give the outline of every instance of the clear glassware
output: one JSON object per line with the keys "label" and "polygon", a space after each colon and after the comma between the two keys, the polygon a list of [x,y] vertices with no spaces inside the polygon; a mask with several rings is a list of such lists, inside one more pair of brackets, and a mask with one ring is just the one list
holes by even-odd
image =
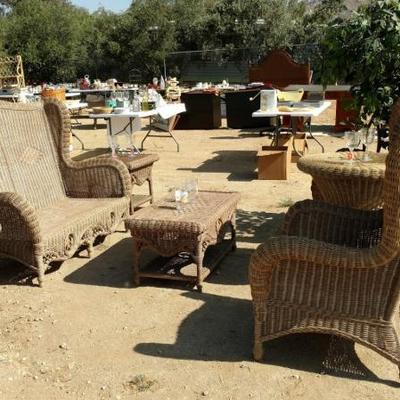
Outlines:
{"label": "clear glassware", "polygon": [[198,192],[198,180],[196,177],[185,182],[185,186],[187,191],[191,197],[195,196]]}
{"label": "clear glassware", "polygon": [[363,161],[371,161],[371,158],[368,153],[368,146],[372,144],[374,141],[376,132],[375,128],[363,128],[360,132],[360,139],[361,143],[365,146],[365,151],[363,157]]}
{"label": "clear glassware", "polygon": [[118,147],[112,137],[111,138],[111,147],[112,157],[115,158],[117,157],[117,147]]}
{"label": "clear glassware", "polygon": [[347,141],[347,145],[346,145],[350,152],[350,157],[351,155],[350,161],[353,162],[355,157],[354,156],[354,149],[359,145],[360,141],[360,136],[359,132],[352,131],[348,131],[346,132],[345,133],[345,137]]}
{"label": "clear glassware", "polygon": [[183,193],[181,189],[177,188],[174,188],[173,190],[175,201],[176,208],[178,212],[181,212],[182,210],[182,197]]}

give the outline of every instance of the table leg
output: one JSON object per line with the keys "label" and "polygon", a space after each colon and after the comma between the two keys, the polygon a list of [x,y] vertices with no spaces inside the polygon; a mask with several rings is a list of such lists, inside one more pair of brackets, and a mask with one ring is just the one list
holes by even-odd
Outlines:
{"label": "table leg", "polygon": [[282,127],[281,119],[279,116],[275,119],[277,120],[275,128],[273,132],[273,137],[271,142],[271,146],[276,146],[276,148],[279,144],[279,138]]}
{"label": "table leg", "polygon": [[[133,154],[140,154],[140,150],[136,147],[133,141],[133,126],[132,122],[133,120],[130,116],[129,118],[129,139],[131,147]],[[124,128],[125,130],[127,129],[125,128]]]}
{"label": "table leg", "polygon": [[194,262],[196,263],[197,269],[197,274],[196,285],[197,291],[201,293],[203,289],[202,282],[202,274],[203,264],[204,254],[202,242],[200,241],[197,246],[195,255],[193,257]]}
{"label": "table leg", "polygon": [[309,128],[309,134],[312,139],[316,141],[319,146],[321,147],[322,151],[323,154],[325,151],[324,147],[320,142],[320,141],[316,139],[317,138],[313,135],[312,130],[311,119],[310,117]]}
{"label": "table leg", "polygon": [[71,128],[71,133],[74,138],[75,136],[75,139],[79,141],[81,145],[81,149],[84,150],[85,150],[84,144],[82,140],[79,138],[77,134],[72,131],[72,130]]}
{"label": "table leg", "polygon": [[296,149],[295,136],[297,132],[297,118],[295,117],[291,117],[290,120],[290,126],[291,132],[293,139],[293,149],[297,156],[298,155],[300,157],[304,156]]}
{"label": "table leg", "polygon": [[149,178],[148,177],[149,194],[151,197],[150,203],[153,204],[154,200],[154,194],[153,196],[154,191],[153,184],[152,175],[152,171],[150,171]]}
{"label": "table leg", "polygon": [[[167,133],[173,139],[176,144],[177,148],[177,152],[179,152],[180,148],[179,147],[179,143],[175,137],[173,133],[173,129],[174,129],[180,116],[179,115],[175,115],[175,116],[170,117],[170,119],[167,130],[162,130],[162,131]],[[144,148],[143,146],[145,141],[148,137],[155,137],[158,135],[150,135],[150,134],[154,129],[155,133],[156,131],[152,125],[152,119],[150,116],[149,128],[148,132],[145,135],[141,143],[140,148],[142,151]],[[159,133],[160,129],[156,128]],[[165,136],[164,134],[163,137]]]}

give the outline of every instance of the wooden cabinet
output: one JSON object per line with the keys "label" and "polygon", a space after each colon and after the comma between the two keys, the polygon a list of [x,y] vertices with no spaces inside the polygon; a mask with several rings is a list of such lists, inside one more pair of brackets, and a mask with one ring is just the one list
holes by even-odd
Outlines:
{"label": "wooden cabinet", "polygon": [[240,129],[245,128],[253,128],[266,127],[271,125],[271,118],[253,118],[252,113],[260,109],[260,98],[259,96],[251,102],[250,99],[258,94],[260,89],[242,90],[229,92],[225,92],[227,126],[230,128]]}
{"label": "wooden cabinet", "polygon": [[181,102],[185,103],[186,109],[187,111],[181,115],[179,120],[175,129],[187,130],[194,129],[218,129],[221,125],[221,98],[213,92],[193,91],[194,92],[182,93],[181,98]]}

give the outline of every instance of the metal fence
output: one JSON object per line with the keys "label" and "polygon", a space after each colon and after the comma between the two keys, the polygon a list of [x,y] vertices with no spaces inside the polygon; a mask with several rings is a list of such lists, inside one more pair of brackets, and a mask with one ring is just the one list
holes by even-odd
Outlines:
{"label": "metal fence", "polygon": [[[217,82],[226,79],[233,83],[246,83],[248,78],[248,66],[260,63],[265,57],[271,49],[265,48],[224,48],[220,49],[189,51],[181,51],[169,53],[164,62],[164,72],[165,76],[176,76],[183,82],[206,81]],[[300,63],[305,63],[310,62],[312,70],[318,74],[319,67],[321,58],[320,49],[317,44],[297,44],[285,49],[291,54],[294,60]]]}

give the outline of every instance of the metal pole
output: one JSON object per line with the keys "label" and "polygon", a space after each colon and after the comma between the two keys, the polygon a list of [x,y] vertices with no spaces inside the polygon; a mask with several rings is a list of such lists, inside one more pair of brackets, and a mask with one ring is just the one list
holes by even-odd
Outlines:
{"label": "metal pole", "polygon": [[166,82],[167,79],[167,74],[166,63],[165,56],[163,61],[164,67],[164,78]]}

